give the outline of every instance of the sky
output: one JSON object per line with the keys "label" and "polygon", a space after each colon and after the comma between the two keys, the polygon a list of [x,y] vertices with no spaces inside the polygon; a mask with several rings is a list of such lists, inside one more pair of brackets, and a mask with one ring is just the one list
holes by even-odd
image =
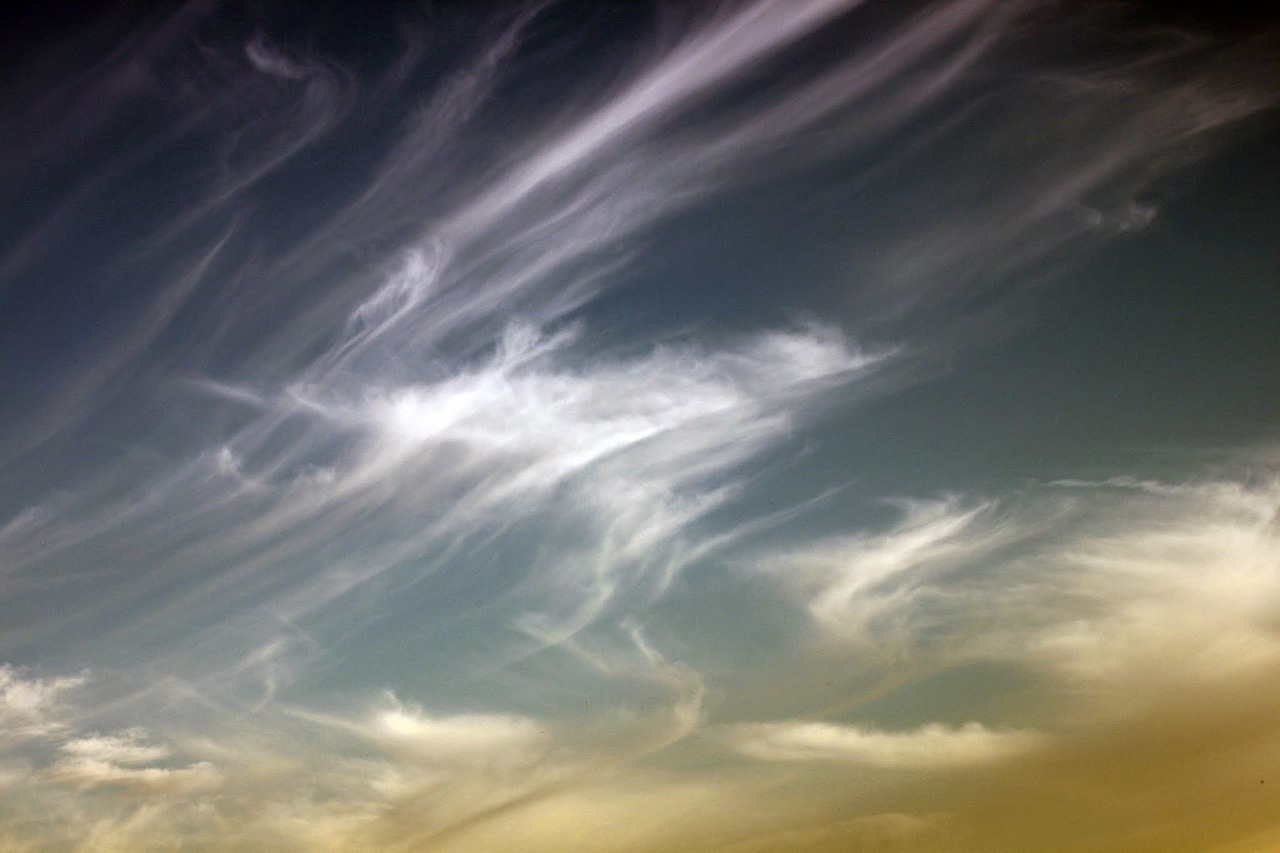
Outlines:
{"label": "sky", "polygon": [[1242,6],[1017,0],[744,0],[732,2],[195,2],[5,12],[0,143],[0,851],[1208,851],[1258,853],[1280,849],[1280,124],[1280,22]]}

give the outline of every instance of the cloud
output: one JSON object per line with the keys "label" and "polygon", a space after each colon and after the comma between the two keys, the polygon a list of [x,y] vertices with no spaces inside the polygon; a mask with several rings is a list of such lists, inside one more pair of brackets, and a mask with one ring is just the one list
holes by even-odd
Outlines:
{"label": "cloud", "polygon": [[[754,840],[779,848],[928,844],[957,827],[959,849],[1032,849],[997,800],[1037,805],[1034,841],[1080,832],[1068,810],[1110,821],[1136,797],[1151,815],[1177,801],[1176,776],[1256,833],[1239,779],[1277,754],[1273,707],[1280,656],[1274,457],[1248,475],[1060,481],[997,495],[963,491],[888,502],[897,515],[882,525],[841,524],[839,501],[803,501],[768,473],[809,452],[818,495],[835,496],[850,446],[822,431],[827,415],[912,378],[906,368],[949,349],[957,326],[988,334],[1049,259],[1148,227],[1159,228],[1160,182],[1277,101],[1263,52],[1023,0],[957,0],[928,4],[759,0],[672,12],[601,50],[578,31],[558,42],[568,5],[539,3],[412,24],[393,53],[365,56],[407,12],[365,9],[359,33],[312,32],[195,2],[78,59],[67,52],[5,96],[0,125],[19,147],[0,162],[6,217],[0,290],[16,312],[3,354],[18,366],[12,417],[0,429],[6,519],[0,530],[6,645],[47,652],[46,664],[118,673],[70,707],[86,676],[49,678],[0,665],[0,736],[3,821],[88,849],[237,845],[249,849],[697,849]],[[1036,684],[936,714],[939,679],[967,667]],[[831,706],[742,715],[784,691],[741,689],[785,668],[791,705],[840,706],[839,725]],[[956,799],[937,780],[963,773],[983,782]],[[395,688],[362,713],[348,710],[373,683]],[[819,682],[848,677],[853,696]]]}
{"label": "cloud", "polygon": [[224,775],[210,762],[202,761],[180,766],[154,766],[160,764],[170,764],[171,752],[167,747],[147,743],[146,731],[135,728],[116,735],[90,734],[67,740],[58,747],[62,755],[47,771],[53,780],[82,789],[115,786],[156,794],[164,793],[186,795],[214,790],[224,782]]}
{"label": "cloud", "polygon": [[[218,397],[191,404],[163,444],[182,448],[152,469],[103,475],[102,501],[72,502],[23,535],[0,536],[8,571],[32,578],[51,565],[104,579],[112,593],[90,600],[68,591],[58,613],[93,612],[132,637],[196,622],[187,657],[217,657],[225,667],[280,639],[275,627],[314,618],[378,579],[389,594],[450,569],[456,558],[534,521],[553,538],[524,583],[504,585],[528,612],[505,614],[540,643],[561,643],[614,608],[660,598],[687,564],[728,539],[694,530],[751,484],[746,474],[811,424],[825,405],[857,397],[857,379],[891,350],[860,352],[831,324],[750,333],[623,357],[585,334],[574,341],[565,323],[604,294],[623,295],[623,268],[653,235],[650,227],[740,188],[811,167],[807,139],[839,140],[826,159],[869,150],[926,115],[981,149],[969,157],[934,157],[935,138],[911,139],[886,164],[926,178],[901,183],[882,168],[860,168],[841,204],[874,191],[873,222],[850,237],[850,264],[877,313],[914,302],[951,305],[995,280],[984,261],[1028,263],[1075,239],[1081,207],[1135,210],[1132,191],[1159,177],[1146,171],[1193,137],[1253,113],[1270,102],[1226,59],[1202,80],[1189,70],[1169,80],[1152,68],[1192,68],[1184,40],[1152,43],[1122,39],[1125,61],[1106,69],[1038,65],[1031,75],[990,75],[988,66],[1022,57],[1029,42],[1077,44],[1080,22],[1034,11],[1029,4],[963,0],[890,15],[892,27],[869,27],[855,49],[815,53],[804,74],[770,76],[807,43],[864,15],[861,3],[827,1],[799,6],[764,1],[687,16],[662,44],[556,112],[513,120],[502,152],[470,144],[477,129],[505,114],[496,99],[523,78],[522,45],[542,13],[535,6],[480,34],[447,75],[418,74],[413,45],[370,87],[355,70],[262,32],[193,47],[181,37],[148,46],[185,73],[173,104],[195,112],[160,148],[218,153],[178,200],[160,235],[135,235],[128,264],[102,265],[141,283],[124,328],[67,367],[65,421],[106,403],[98,393],[147,360],[157,377],[190,376]],[[345,192],[327,196],[301,151],[331,163],[367,130],[370,150]],[[986,182],[994,197],[971,206],[968,162],[1008,164],[1009,178]],[[1052,117],[1091,143],[1058,148],[1056,134],[1026,133]],[[138,152],[106,186],[143,180],[152,152]],[[378,87],[391,84],[421,89],[415,113]],[[179,30],[218,23],[193,6],[171,24]],[[298,226],[255,244],[272,217]],[[840,618],[839,592],[820,606]],[[157,98],[146,76],[134,96]],[[313,188],[300,201],[289,178]],[[63,629],[47,619],[29,633]],[[1055,95],[1041,108],[1038,87]]]}
{"label": "cloud", "polygon": [[[1095,5],[1069,10],[1028,3],[983,4],[961,3],[942,10],[974,13],[981,52],[974,62],[977,69],[999,68],[1005,59],[1038,51],[1043,58],[1028,75],[990,74],[984,78],[982,100],[972,98],[963,74],[945,91],[932,93],[955,120],[936,124],[937,134],[885,169],[890,176],[911,168],[919,181],[886,210],[884,227],[858,251],[859,304],[885,318],[941,319],[955,312],[956,301],[996,290],[1035,263],[1146,227],[1157,218],[1161,181],[1178,168],[1212,150],[1224,129],[1268,110],[1276,99],[1251,51],[1209,50],[1203,35],[1138,24],[1118,10]],[[1074,50],[1095,41],[1106,28],[1111,52],[1106,63],[1080,62]],[[992,182],[989,190],[972,186],[972,170],[979,162]]]}
{"label": "cloud", "polygon": [[379,712],[368,726],[368,735],[388,751],[433,765],[505,764],[518,765],[533,762],[545,754],[549,740],[546,726],[528,718],[508,715],[461,715],[437,717],[426,715],[419,709],[395,702],[392,708]]}
{"label": "cloud", "polygon": [[63,760],[52,766],[50,774],[56,781],[83,789],[88,789],[106,786],[120,786],[153,794],[187,795],[215,790],[223,783],[223,776],[213,765],[202,762],[177,768],[145,767],[127,767],[107,761],[78,757]]}
{"label": "cloud", "polygon": [[804,601],[812,619],[828,635],[869,647],[885,642],[885,630],[896,632],[905,643],[920,630],[920,625],[896,621],[903,614],[925,606],[921,600],[937,593],[945,584],[945,576],[959,572],[1026,535],[1025,531],[996,517],[994,504],[985,501],[966,505],[954,496],[930,500],[898,501],[900,519],[887,532],[841,537],[820,541],[795,553],[780,555],[765,570],[776,575]]}
{"label": "cloud", "polygon": [[[389,590],[424,581],[461,558],[523,535],[543,542],[522,572],[503,581],[515,625],[540,643],[558,644],[614,609],[661,597],[685,564],[705,554],[696,526],[737,494],[751,461],[784,446],[804,424],[822,415],[829,390],[859,382],[893,359],[892,351],[864,352],[829,327],[815,325],[743,336],[719,349],[672,343],[637,355],[580,359],[581,332],[570,328],[551,333],[515,323],[488,356],[435,382],[380,383],[349,388],[297,385],[273,403],[279,419],[198,460],[143,517],[186,527],[195,543],[161,559],[191,584],[174,602],[144,615],[146,622],[166,623],[269,600],[275,626],[328,616],[340,598],[380,577]],[[309,423],[308,441],[300,445],[280,440],[300,423]],[[258,647],[279,651],[295,637],[260,636]],[[222,632],[217,641],[243,644],[251,634]],[[210,502],[226,505],[231,517],[211,517]],[[203,636],[196,644],[207,653],[217,645]],[[313,561],[317,543],[327,556]],[[297,565],[297,572],[266,568]]]}
{"label": "cloud", "polygon": [[738,726],[730,735],[731,743],[747,756],[768,761],[835,761],[888,769],[937,770],[985,764],[1021,755],[1043,745],[1043,735],[1024,731],[994,731],[978,723],[970,723],[957,727],[935,724],[904,732],[887,732],[861,727],[812,722],[782,722]]}
{"label": "cloud", "polygon": [[88,677],[84,675],[48,678],[30,677],[25,670],[6,664],[0,664],[0,744],[45,736],[63,729],[69,711],[63,699],[64,694],[71,692],[87,683]]}
{"label": "cloud", "polygon": [[163,747],[145,744],[145,731],[136,729],[117,735],[90,735],[76,738],[65,742],[59,747],[60,751],[74,759],[131,765],[138,764],[147,764],[169,757],[169,750]]}
{"label": "cloud", "polygon": [[[1269,671],[1280,659],[1280,584],[1271,570],[1280,551],[1274,527],[1280,500],[1273,460],[1255,459],[1246,480],[1210,479],[1178,483],[1122,478],[1099,482],[1067,481],[1036,487],[999,502],[955,498],[901,502],[901,515],[887,530],[831,539],[767,558],[760,565],[802,604],[820,637],[858,648],[863,659],[908,667],[994,658],[1029,667],[1075,683],[1075,691],[1096,689],[1142,701],[1174,687],[1228,682]],[[1163,686],[1155,692],[1131,689],[1138,683]],[[1176,669],[1157,664],[1166,660],[1180,661]]]}
{"label": "cloud", "polygon": [[[1107,484],[1096,489],[1100,503],[1111,506],[1117,521],[1100,521],[1090,535],[1083,535],[1055,556],[1064,576],[1057,589],[1063,600],[1075,602],[1076,613],[1064,614],[1044,629],[1031,652],[1076,683],[1128,695],[1136,703],[1177,687],[1204,689],[1264,676],[1280,665],[1280,580],[1274,571],[1280,551],[1276,522],[1280,508],[1280,481],[1271,468],[1256,472],[1254,482],[1225,481],[1182,484],[1120,483],[1120,494],[1107,501]],[[1177,660],[1176,669],[1160,663]]]}
{"label": "cloud", "polygon": [[[875,792],[850,797],[852,803],[882,802],[884,778],[852,775],[873,770],[947,768],[974,775],[963,796],[936,771],[904,785],[887,799],[901,814],[943,814],[937,828],[903,849],[1031,850],[1051,837],[1065,849],[1117,850],[1180,845],[1193,835],[1203,849],[1262,849],[1280,817],[1265,793],[1280,746],[1273,696],[1280,687],[1280,588],[1278,584],[1280,487],[1274,449],[1238,453],[1180,481],[1143,475],[1033,485],[995,501],[975,497],[911,504],[886,528],[797,550],[791,559],[770,565],[820,639],[809,655],[811,683],[829,673],[882,668],[889,674],[871,690],[841,695],[831,704],[849,714],[914,716],[934,701],[950,715],[977,704],[1000,719],[980,726],[929,725],[914,729],[788,721],[729,727],[725,740],[746,755],[778,765],[805,764],[808,778],[848,765],[841,785],[870,784]],[[829,599],[837,590],[853,631],[812,604]],[[993,695],[976,700],[956,684],[966,679]],[[805,693],[804,676],[797,676],[790,690]]]}
{"label": "cloud", "polygon": [[[40,96],[57,102],[66,119],[32,143],[35,158],[75,161],[70,200],[55,190],[11,255],[31,256],[5,277],[35,288],[66,247],[92,245],[108,280],[148,280],[117,322],[87,340],[38,391],[15,447],[27,447],[111,404],[141,362],[161,374],[332,382],[368,380],[433,349],[474,355],[512,314],[556,324],[616,286],[617,274],[646,242],[648,228],[725,192],[828,163],[865,157],[841,204],[876,199],[865,226],[848,238],[846,278],[867,317],[904,316],[954,306],[1065,247],[1138,227],[1152,218],[1153,203],[1137,198],[1178,165],[1209,147],[1216,132],[1266,109],[1275,99],[1253,49],[1209,51],[1195,38],[1114,26],[1111,48],[1123,59],[1104,65],[1065,61],[1100,28],[1090,16],[1023,2],[961,0],[895,13],[839,51],[812,51],[804,75],[781,73],[761,87],[760,75],[798,56],[804,43],[869,12],[853,0],[823,0],[798,6],[762,1],[686,15],[658,48],[639,40],[633,56],[554,110],[530,116],[504,107],[501,96],[521,91],[528,59],[520,50],[547,12],[535,3],[464,34],[447,74],[427,71],[424,28],[401,27],[407,43],[361,73],[342,56],[322,57],[259,28],[246,35],[198,3],[155,21],[97,66],[70,69],[51,92],[28,93],[32,116],[48,111]],[[162,222],[133,227],[107,250],[83,239],[81,221],[109,231],[110,200],[148,182],[152,163],[190,165],[180,192],[162,194]],[[140,115],[165,114],[161,131],[117,154],[84,157],[82,152],[119,151],[118,130]],[[973,162],[1002,172],[977,193],[969,176]],[[351,181],[337,180],[314,164],[352,161]],[[486,141],[495,120],[503,126],[503,146]],[[280,220],[298,223],[287,237],[267,227]],[[1001,73],[1010,61],[1031,65],[1027,74]],[[926,118],[940,131],[922,131],[912,123]],[[889,136],[891,156],[875,156]]]}

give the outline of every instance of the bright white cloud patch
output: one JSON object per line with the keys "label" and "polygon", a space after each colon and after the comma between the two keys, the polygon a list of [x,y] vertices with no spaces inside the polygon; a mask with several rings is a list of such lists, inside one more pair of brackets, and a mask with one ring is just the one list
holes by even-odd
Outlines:
{"label": "bright white cloud patch", "polygon": [[[342,396],[313,385],[296,385],[280,403],[282,411],[318,420],[321,428],[336,431],[348,448],[323,470],[281,483],[281,501],[251,524],[245,534],[264,542],[310,535],[308,524],[357,525],[363,516],[376,511],[392,526],[386,541],[356,554],[364,579],[413,559],[435,566],[440,551],[470,537],[492,537],[519,523],[539,518],[545,529],[579,531],[560,551],[534,561],[524,587],[534,610],[519,623],[542,641],[561,642],[629,594],[651,601],[667,588],[685,559],[697,555],[694,524],[734,496],[750,462],[779,447],[821,412],[828,392],[857,382],[892,358],[892,352],[864,353],[833,328],[818,326],[741,337],[718,351],[691,344],[663,346],[637,357],[578,360],[579,329],[550,334],[519,324],[509,326],[491,356],[433,383],[368,386]],[[310,594],[295,596],[290,611],[319,608],[351,588],[351,580],[325,583],[323,573],[309,581]]]}
{"label": "bright white cloud patch", "polygon": [[549,740],[546,726],[527,718],[505,715],[480,715],[430,716],[415,708],[400,706],[377,713],[368,729],[370,737],[387,750],[430,765],[489,764],[520,765],[537,759],[545,753]]}
{"label": "bright white cloud patch", "polygon": [[60,751],[74,759],[131,765],[151,763],[169,757],[169,750],[164,747],[147,743],[145,733],[141,730],[133,730],[117,735],[89,735],[69,740],[61,745]]}
{"label": "bright white cloud patch", "polygon": [[740,726],[731,734],[731,743],[747,756],[770,761],[834,761],[889,769],[934,770],[981,765],[1023,754],[1044,744],[1044,737],[1032,732],[991,730],[976,722],[956,727],[933,723],[911,731],[888,732],[872,728],[812,722],[780,722]]}
{"label": "bright white cloud patch", "polygon": [[885,533],[860,535],[820,542],[802,551],[780,557],[768,569],[802,598],[814,622],[832,637],[870,647],[886,642],[885,631],[898,631],[907,643],[918,626],[899,621],[903,616],[926,607],[945,588],[947,575],[963,570],[1025,534],[1018,526],[998,519],[990,502],[967,506],[953,497],[933,501],[899,501],[901,520]]}
{"label": "bright white cloud patch", "polygon": [[1078,611],[1045,628],[1034,651],[1073,680],[1111,692],[1146,684],[1131,697],[1141,703],[1150,690],[1161,691],[1176,686],[1209,686],[1262,677],[1280,667],[1280,479],[1270,471],[1256,475],[1253,482],[1214,482],[1190,485],[1107,483],[1092,487],[1096,499],[1117,514],[1057,553],[1063,600],[1077,602]]}
{"label": "bright white cloud patch", "polygon": [[211,762],[178,763],[168,760],[173,757],[170,748],[150,742],[144,729],[132,729],[122,733],[110,735],[90,734],[66,740],[59,748],[61,756],[49,769],[50,776],[58,782],[85,789],[107,786],[121,786],[154,793],[191,794],[211,790],[219,786],[224,777]]}
{"label": "bright white cloud patch", "polygon": [[1280,544],[1276,527],[1280,490],[1271,457],[1262,456],[1248,479],[1176,484],[1122,478],[1104,482],[1062,482],[1034,488],[1002,503],[951,500],[903,503],[900,520],[884,532],[827,541],[764,562],[765,570],[798,599],[823,638],[857,648],[861,662],[922,670],[988,659],[1023,666],[1071,684],[1074,696],[1091,695],[1112,712],[1170,697],[1169,690],[1200,688],[1263,676],[1280,666]]}
{"label": "bright white cloud patch", "polygon": [[5,664],[0,666],[0,746],[7,740],[18,740],[46,735],[63,728],[65,724],[62,718],[66,713],[65,695],[87,683],[87,676],[66,676],[47,678],[30,676],[23,670]]}

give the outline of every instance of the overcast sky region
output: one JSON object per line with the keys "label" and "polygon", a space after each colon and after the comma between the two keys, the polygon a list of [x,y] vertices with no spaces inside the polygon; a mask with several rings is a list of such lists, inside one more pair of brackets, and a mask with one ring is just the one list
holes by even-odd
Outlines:
{"label": "overcast sky region", "polygon": [[42,7],[4,14],[0,106],[0,853],[23,851],[602,851],[606,853],[818,851],[1276,851],[1280,844],[1280,22],[1233,4],[1031,0],[556,0],[396,3],[199,1]]}

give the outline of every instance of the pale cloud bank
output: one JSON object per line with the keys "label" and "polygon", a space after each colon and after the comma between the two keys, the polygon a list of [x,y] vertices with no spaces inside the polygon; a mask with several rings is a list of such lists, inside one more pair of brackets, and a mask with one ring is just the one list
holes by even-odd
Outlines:
{"label": "pale cloud bank", "polygon": [[[619,851],[683,840],[710,849],[820,849],[840,842],[852,849],[944,849],[988,838],[990,850],[1018,850],[1025,832],[1001,816],[997,801],[1024,802],[1023,813],[1068,838],[1072,802],[1121,825],[1112,802],[1126,801],[1113,773],[1139,773],[1121,760],[1127,750],[1150,756],[1154,775],[1173,760],[1170,744],[1198,741],[1207,786],[1233,786],[1242,749],[1262,761],[1280,747],[1280,731],[1265,722],[1277,681],[1275,523],[1280,494],[1267,455],[1241,463],[1249,472],[1173,482],[1153,478],[1037,485],[999,501],[952,497],[899,503],[899,524],[837,539],[761,563],[790,593],[816,633],[816,654],[857,667],[891,660],[903,688],[942,669],[981,661],[1033,672],[1050,706],[1036,709],[1034,726],[1006,722],[930,723],[909,727],[798,718],[719,724],[714,708],[725,700],[714,673],[671,663],[638,624],[631,627],[633,652],[668,693],[669,705],[645,712],[603,709],[579,726],[517,713],[435,713],[386,693],[361,713],[341,715],[294,709],[285,742],[272,746],[268,711],[259,745],[214,739],[153,740],[142,730],[51,733],[58,754],[40,777],[71,790],[173,797],[100,826],[122,838],[204,831],[267,840],[283,849],[531,849],[558,833],[568,849],[598,849],[605,828],[628,816],[666,808],[662,826],[610,835]],[[800,772],[831,780],[829,793],[804,800],[777,799]],[[1138,774],[1146,802],[1158,804],[1184,788]],[[688,766],[683,758],[710,749],[740,757],[737,763]],[[945,778],[975,779],[974,796],[958,804],[946,792]],[[301,773],[311,780],[312,792],[282,792]],[[899,624],[929,626],[905,646]],[[214,796],[198,814],[181,799]],[[1241,831],[1263,832],[1264,826],[1244,820]],[[1218,702],[1226,690],[1236,699],[1229,708]],[[861,810],[893,803],[889,814]],[[876,657],[877,644],[886,644],[894,654]]]}
{"label": "pale cloud bank", "polygon": [[1021,755],[1043,745],[1046,739],[1033,732],[991,730],[976,722],[955,727],[935,723],[905,732],[887,732],[864,727],[812,722],[782,722],[740,726],[730,734],[730,741],[734,747],[750,757],[768,761],[834,761],[887,769],[934,770],[981,765]]}
{"label": "pale cloud bank", "polygon": [[75,756],[59,762],[50,769],[50,776],[57,781],[83,790],[105,786],[122,786],[150,794],[190,795],[214,790],[222,784],[223,776],[213,765],[203,762],[181,767],[142,767],[126,766],[107,760]]}
{"label": "pale cloud bank", "polygon": [[89,678],[85,675],[44,678],[30,676],[26,671],[7,664],[0,664],[0,747],[9,742],[48,735],[65,728],[64,718],[68,712],[65,695],[86,684]]}
{"label": "pale cloud bank", "polygon": [[388,696],[391,707],[377,712],[362,733],[384,750],[405,760],[430,766],[455,767],[479,766],[492,768],[498,766],[513,769],[533,764],[545,757],[551,744],[547,725],[526,717],[512,715],[476,714],[432,716],[415,707],[402,704]]}
{"label": "pale cloud bank", "polygon": [[74,760],[86,760],[131,765],[151,763],[169,757],[170,753],[167,748],[146,743],[146,732],[137,728],[117,735],[88,735],[69,740],[61,745],[60,750]]}
{"label": "pale cloud bank", "polygon": [[1276,524],[1280,492],[1272,454],[1248,455],[1241,478],[1178,482],[1131,478],[1095,482],[1073,481],[1034,486],[999,502],[955,498],[902,502],[900,520],[883,532],[824,541],[769,559],[761,565],[807,611],[819,638],[855,649],[865,668],[895,666],[917,674],[983,660],[1022,666],[1068,684],[1076,701],[1092,695],[1098,709],[1113,713],[1173,699],[1175,695],[1266,676],[1280,665],[1280,580],[1274,569],[1280,553]]}

